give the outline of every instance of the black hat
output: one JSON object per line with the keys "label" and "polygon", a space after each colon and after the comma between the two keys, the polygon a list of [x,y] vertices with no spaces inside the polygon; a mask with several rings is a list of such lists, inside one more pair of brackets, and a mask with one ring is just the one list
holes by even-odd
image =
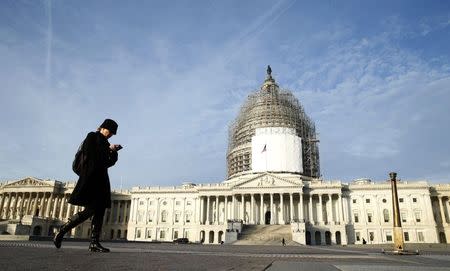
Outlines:
{"label": "black hat", "polygon": [[112,134],[116,134],[117,132],[118,125],[114,120],[110,119],[105,119],[103,123],[100,126],[100,128],[104,128],[109,130]]}

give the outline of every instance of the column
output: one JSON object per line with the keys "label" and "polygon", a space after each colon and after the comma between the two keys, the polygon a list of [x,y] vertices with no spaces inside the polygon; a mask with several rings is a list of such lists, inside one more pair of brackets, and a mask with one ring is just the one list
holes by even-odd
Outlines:
{"label": "column", "polygon": [[31,209],[32,194],[33,193],[29,192],[29,195],[27,204],[25,212],[25,215],[28,215],[29,214]]}
{"label": "column", "polygon": [[[115,201],[113,200],[111,200],[111,203],[110,214],[108,222],[109,224],[114,223],[114,211],[116,211],[115,205]],[[140,205],[138,203],[139,203],[139,199],[137,199],[137,202],[136,206]],[[136,222],[138,222],[137,219],[137,215],[136,217]],[[137,206],[136,211],[138,208]],[[137,214],[137,212],[135,213]]]}
{"label": "column", "polygon": [[[175,212],[176,198],[174,198],[176,197],[172,198],[172,206],[171,219],[172,223],[170,224],[175,224]],[[173,235],[172,236],[173,238]]]}
{"label": "column", "polygon": [[19,212],[19,216],[23,216],[22,217],[26,214],[25,213],[23,209],[24,209],[25,201],[25,193],[21,193],[21,198]]}
{"label": "column", "polygon": [[232,213],[232,218],[234,221],[235,217],[235,201],[236,203],[235,195],[232,195],[232,211],[231,209]]}
{"label": "column", "polygon": [[198,207],[199,213],[199,222],[200,224],[204,224],[203,216],[204,208],[204,197],[200,196],[200,203]]}
{"label": "column", "polygon": [[322,223],[323,223],[324,219],[323,221],[323,210],[322,203],[323,205],[322,198],[322,194],[319,194],[319,205],[317,209],[318,217],[319,222]]}
{"label": "column", "polygon": [[207,200],[206,213],[206,224],[209,225],[210,223],[209,212],[210,214],[210,196],[207,196]]}
{"label": "column", "polygon": [[224,215],[224,222],[225,226],[227,224],[228,216],[228,197],[226,194],[225,198],[225,202]]}
{"label": "column", "polygon": [[17,211],[18,197],[18,193],[15,193],[14,200],[14,204],[12,206],[12,212],[10,217],[13,219],[17,218],[16,217]]}
{"label": "column", "polygon": [[71,208],[73,206],[69,203],[67,203],[67,206],[65,218],[68,219],[69,219],[69,218],[71,214]]}
{"label": "column", "polygon": [[58,201],[58,197],[54,197],[54,200],[52,214],[52,218],[56,218],[57,217],[56,213],[56,209],[58,204],[57,205]]}
{"label": "column", "polygon": [[[119,221],[121,205],[121,201],[119,200],[117,200],[117,207],[116,218],[115,220],[118,225],[120,221]],[[148,221],[148,206],[149,200],[147,197],[147,203],[146,201],[147,206],[145,214],[145,223],[149,222]]]}
{"label": "column", "polygon": [[299,204],[298,208],[299,216],[299,222],[303,222],[304,221],[304,217],[303,206],[304,208],[303,199],[303,193],[299,193]]}
{"label": "column", "polygon": [[330,194],[326,195],[328,196],[328,200],[326,204],[326,221],[329,225],[330,223],[333,219],[331,218],[333,217],[332,210],[332,195]]}
{"label": "column", "polygon": [[274,220],[273,205],[273,193],[270,193],[270,224],[274,224]]}
{"label": "column", "polygon": [[344,202],[342,195],[339,194],[339,198],[340,202],[339,204],[340,212],[341,218],[340,216],[340,220],[344,225],[345,223]]}
{"label": "column", "polygon": [[[308,215],[309,221],[311,224],[315,224],[314,218],[313,215],[313,194],[310,194],[309,197],[309,207],[308,205],[309,209],[309,213]],[[314,233],[311,233],[311,238],[313,234]]]}
{"label": "column", "polygon": [[63,218],[63,213],[64,207],[66,203],[66,196],[64,193],[63,196],[61,198],[60,210],[58,218],[62,220]]}
{"label": "column", "polygon": [[244,194],[241,194],[241,214],[240,216],[243,221],[245,221],[245,201]]}
{"label": "column", "polygon": [[3,214],[3,205],[5,201],[6,195],[6,193],[2,193],[1,195],[0,208],[0,219],[2,218]]}
{"label": "column", "polygon": [[293,208],[294,210],[293,199],[293,194],[291,193],[289,193],[290,197],[290,221],[293,221],[294,220],[293,216],[294,212]]}
{"label": "column", "polygon": [[284,200],[283,193],[280,193],[280,202],[281,214],[281,218],[278,222],[281,224],[285,224],[285,215],[284,204]]}
{"label": "column", "polygon": [[265,224],[264,218],[265,220],[264,213],[264,203],[263,198],[264,194],[261,193],[260,196],[260,224],[263,225]]}
{"label": "column", "polygon": [[186,199],[184,196],[183,200],[183,204],[182,215],[181,214],[182,218],[182,225],[185,225],[186,223],[186,214],[185,210],[186,204]]}
{"label": "column", "polygon": [[36,196],[34,201],[33,203],[32,216],[35,216],[37,209],[37,203],[39,194],[40,193],[36,192]]}
{"label": "column", "polygon": [[52,207],[53,194],[51,192],[47,200],[47,205],[45,209],[45,217],[50,217],[50,211]]}
{"label": "column", "polygon": [[443,202],[443,196],[438,196],[439,206],[440,210],[441,220],[443,225],[447,224],[445,215],[442,200]]}
{"label": "column", "polygon": [[40,217],[44,217],[46,213],[45,210],[46,212],[46,207],[48,202],[46,200],[46,192],[43,192],[43,196],[40,201],[39,208],[39,215]]}
{"label": "column", "polygon": [[250,218],[250,222],[251,224],[255,224],[254,213],[254,206],[255,208],[254,204],[255,206],[254,201],[254,194],[250,194],[251,199],[251,203]]}
{"label": "column", "polygon": [[216,225],[219,224],[219,197],[217,194],[216,199],[216,212],[215,223]]}

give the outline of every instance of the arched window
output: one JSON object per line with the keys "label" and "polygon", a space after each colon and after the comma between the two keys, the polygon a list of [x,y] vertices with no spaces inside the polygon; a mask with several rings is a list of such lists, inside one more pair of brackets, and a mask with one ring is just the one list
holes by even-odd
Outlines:
{"label": "arched window", "polygon": [[389,211],[388,209],[385,209],[383,210],[384,222],[389,222]]}
{"label": "arched window", "polygon": [[167,220],[167,211],[165,210],[163,210],[161,214],[161,222],[166,222]]}

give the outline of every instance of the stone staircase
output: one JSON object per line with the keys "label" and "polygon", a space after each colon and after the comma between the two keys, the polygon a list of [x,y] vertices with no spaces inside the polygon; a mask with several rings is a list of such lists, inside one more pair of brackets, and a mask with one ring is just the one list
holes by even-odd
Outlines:
{"label": "stone staircase", "polygon": [[284,238],[287,246],[300,245],[293,241],[292,242],[291,225],[244,225],[242,232],[239,236],[237,241],[232,244],[237,245],[280,245],[281,247],[283,237]]}

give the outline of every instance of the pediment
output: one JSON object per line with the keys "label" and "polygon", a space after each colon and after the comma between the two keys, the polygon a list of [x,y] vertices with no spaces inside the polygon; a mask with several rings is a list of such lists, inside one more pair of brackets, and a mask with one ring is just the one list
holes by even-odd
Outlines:
{"label": "pediment", "polygon": [[49,182],[45,181],[31,177],[29,177],[15,182],[9,183],[3,186],[3,188],[7,188],[26,187],[53,187],[53,185],[48,183]]}
{"label": "pediment", "polygon": [[297,187],[302,186],[304,185],[300,182],[283,178],[269,173],[263,173],[263,174],[247,180],[243,180],[235,185],[234,188],[267,188],[274,187],[272,188],[281,187]]}

